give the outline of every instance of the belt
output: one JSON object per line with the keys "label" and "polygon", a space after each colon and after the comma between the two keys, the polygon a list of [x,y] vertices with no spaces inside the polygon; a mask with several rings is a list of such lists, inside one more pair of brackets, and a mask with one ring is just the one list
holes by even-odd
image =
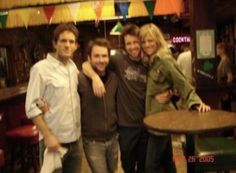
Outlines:
{"label": "belt", "polygon": [[85,140],[93,142],[107,142],[114,138],[117,138],[119,136],[116,134],[114,135],[113,135],[109,137],[98,139],[94,138],[90,138],[84,137],[84,141]]}
{"label": "belt", "polygon": [[68,143],[61,143],[62,146],[67,148],[71,146],[77,145],[78,144],[78,140]]}

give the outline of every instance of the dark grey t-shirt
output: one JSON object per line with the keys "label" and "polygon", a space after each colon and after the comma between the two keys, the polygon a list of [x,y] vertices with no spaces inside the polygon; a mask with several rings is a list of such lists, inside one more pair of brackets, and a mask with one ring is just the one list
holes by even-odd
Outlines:
{"label": "dark grey t-shirt", "polygon": [[146,82],[147,76],[146,78],[147,69],[141,61],[137,62],[130,59],[127,54],[122,52],[118,52],[113,56],[111,58],[110,67],[117,75],[119,80],[117,98],[118,123],[120,126],[133,127],[143,126],[143,118],[145,115],[145,98],[146,86]]}
{"label": "dark grey t-shirt", "polygon": [[226,59],[221,59],[221,60],[217,68],[217,82],[220,83],[225,83],[227,80],[227,74],[229,73],[233,73],[232,63],[231,63],[229,58],[224,58]]}

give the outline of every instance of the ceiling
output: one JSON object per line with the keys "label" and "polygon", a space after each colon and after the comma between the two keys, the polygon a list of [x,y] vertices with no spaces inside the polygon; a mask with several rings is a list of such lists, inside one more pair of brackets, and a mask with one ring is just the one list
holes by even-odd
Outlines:
{"label": "ceiling", "polygon": [[217,19],[221,21],[227,19],[231,19],[236,18],[236,0],[214,0],[212,1],[213,5],[216,18]]}

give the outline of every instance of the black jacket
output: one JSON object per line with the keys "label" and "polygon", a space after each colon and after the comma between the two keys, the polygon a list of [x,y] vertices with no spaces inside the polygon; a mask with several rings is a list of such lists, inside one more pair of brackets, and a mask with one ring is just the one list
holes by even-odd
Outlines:
{"label": "black jacket", "polygon": [[79,74],[79,85],[78,89],[81,99],[81,119],[82,133],[82,137],[93,140],[102,141],[108,140],[112,137],[117,134],[117,126],[116,99],[116,95],[118,84],[118,80],[115,74],[107,70],[106,74],[106,78],[105,82],[106,93],[103,98],[99,98],[94,95],[92,87],[92,81],[82,73]]}

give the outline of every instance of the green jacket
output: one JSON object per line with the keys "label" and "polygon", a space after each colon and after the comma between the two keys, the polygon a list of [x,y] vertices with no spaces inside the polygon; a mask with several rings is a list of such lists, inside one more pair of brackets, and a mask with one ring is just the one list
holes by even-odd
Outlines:
{"label": "green jacket", "polygon": [[183,102],[183,104],[181,107],[188,109],[192,107],[193,105],[198,104],[202,101],[201,100],[196,93],[194,89],[191,85],[187,80],[179,68],[176,62],[169,52],[165,51],[159,51],[154,60],[149,66],[147,83],[146,100],[146,115],[149,115],[157,112],[173,110],[176,109],[173,103],[170,100],[169,102],[164,104],[158,103],[155,99],[155,95],[163,92],[170,89],[175,90],[177,91],[179,95]]}

